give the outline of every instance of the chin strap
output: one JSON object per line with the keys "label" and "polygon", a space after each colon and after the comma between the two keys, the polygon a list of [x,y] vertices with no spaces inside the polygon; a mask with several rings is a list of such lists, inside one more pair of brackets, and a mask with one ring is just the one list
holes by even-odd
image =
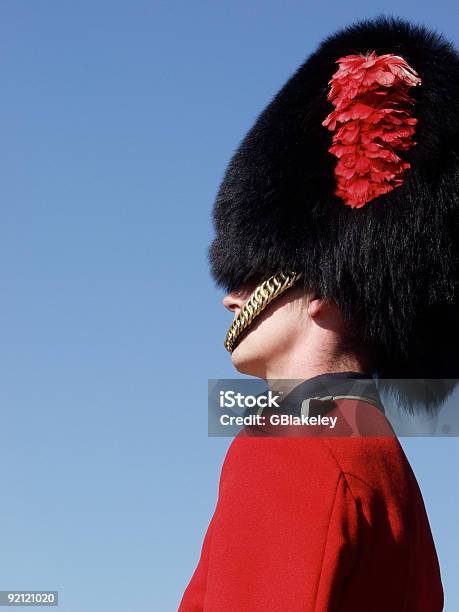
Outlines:
{"label": "chin strap", "polygon": [[225,348],[231,353],[234,349],[241,338],[242,333],[246,331],[252,324],[257,317],[263,312],[270,303],[297,282],[301,274],[293,272],[282,273],[282,272],[272,276],[257,286],[242,307],[229,329],[224,344]]}

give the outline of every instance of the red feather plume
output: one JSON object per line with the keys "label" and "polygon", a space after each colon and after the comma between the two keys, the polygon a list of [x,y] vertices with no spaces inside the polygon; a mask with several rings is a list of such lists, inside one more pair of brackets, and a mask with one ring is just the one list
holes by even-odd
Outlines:
{"label": "red feather plume", "polygon": [[409,93],[410,87],[421,85],[421,80],[416,72],[402,57],[390,54],[378,56],[374,51],[367,55],[348,55],[337,60],[339,67],[328,84],[331,85],[328,98],[335,107],[322,124],[333,132],[333,143],[329,150],[338,159],[335,169],[337,184],[335,193],[350,207],[359,208],[378,196],[388,192],[402,184],[405,171],[410,167],[409,163],[402,160],[398,153],[409,149],[416,144],[413,139],[417,120],[411,113],[414,102]]}

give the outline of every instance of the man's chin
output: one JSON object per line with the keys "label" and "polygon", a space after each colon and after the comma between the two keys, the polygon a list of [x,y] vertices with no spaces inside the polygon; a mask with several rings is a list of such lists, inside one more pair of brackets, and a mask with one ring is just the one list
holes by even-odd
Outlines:
{"label": "man's chin", "polygon": [[258,377],[260,377],[261,358],[255,354],[253,350],[250,350],[249,343],[245,344],[243,339],[231,353],[231,359],[234,366],[240,373]]}

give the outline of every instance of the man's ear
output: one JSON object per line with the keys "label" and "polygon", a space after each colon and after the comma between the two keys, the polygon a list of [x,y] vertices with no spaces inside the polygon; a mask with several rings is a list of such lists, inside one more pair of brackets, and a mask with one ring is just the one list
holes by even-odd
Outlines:
{"label": "man's ear", "polygon": [[340,310],[338,306],[334,301],[314,296],[309,300],[307,309],[308,315],[312,320],[321,327],[341,333],[344,328],[344,321]]}
{"label": "man's ear", "polygon": [[308,306],[307,310],[308,314],[312,319],[316,317],[323,312],[327,302],[323,299],[316,297],[312,297],[308,302]]}

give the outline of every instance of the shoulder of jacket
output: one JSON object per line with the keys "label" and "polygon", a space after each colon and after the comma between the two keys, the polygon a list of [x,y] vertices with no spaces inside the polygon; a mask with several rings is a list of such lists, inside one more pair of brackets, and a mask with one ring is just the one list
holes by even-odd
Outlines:
{"label": "shoulder of jacket", "polygon": [[252,482],[256,486],[268,481],[273,486],[281,482],[283,487],[289,485],[298,486],[300,482],[304,485],[321,487],[328,483],[336,483],[342,471],[340,466],[333,455],[319,439],[307,437],[263,437],[236,436],[228,449],[221,471],[220,486],[233,480]]}

